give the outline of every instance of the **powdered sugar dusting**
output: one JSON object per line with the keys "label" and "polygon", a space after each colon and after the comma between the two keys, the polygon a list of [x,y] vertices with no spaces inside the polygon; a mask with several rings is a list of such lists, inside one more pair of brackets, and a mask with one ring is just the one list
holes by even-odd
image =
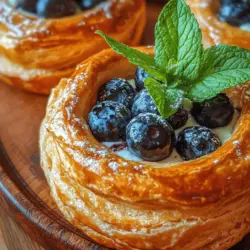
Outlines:
{"label": "powdered sugar dusting", "polygon": [[113,162],[111,161],[108,165],[113,171],[117,173],[119,168],[119,164],[117,162]]}

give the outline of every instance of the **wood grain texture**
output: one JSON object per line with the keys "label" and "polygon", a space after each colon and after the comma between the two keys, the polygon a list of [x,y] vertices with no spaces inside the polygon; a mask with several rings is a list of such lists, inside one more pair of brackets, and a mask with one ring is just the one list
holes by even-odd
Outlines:
{"label": "wood grain texture", "polygon": [[[44,250],[44,248],[43,248],[30,239],[30,238],[22,229],[11,217],[11,216],[6,209],[5,210],[6,205],[4,206],[5,202],[6,202],[3,198],[1,195],[0,200],[1,201],[0,208],[0,227],[2,230],[3,235],[1,239],[1,231],[0,234],[0,250],[8,250],[6,249],[13,250]],[[1,241],[2,238],[2,243]]]}
{"label": "wood grain texture", "polygon": [[[3,250],[7,250],[7,246],[5,242],[4,237],[1,231],[0,232],[0,249]],[[1,224],[3,224],[1,222],[3,221],[1,221],[0,224]],[[1,229],[1,227],[4,228],[0,225],[0,227]]]}
{"label": "wood grain texture", "polygon": [[[82,233],[69,224],[61,215],[50,196],[49,189],[39,164],[38,133],[41,121],[44,115],[47,99],[43,96],[34,95],[20,91],[14,88],[1,84],[0,93],[0,155],[0,188],[3,194],[0,201],[1,205],[1,211],[7,211],[12,217],[22,228],[17,240],[14,239],[15,224],[11,221],[6,223],[10,225],[5,229],[4,233],[11,250],[42,249],[37,245],[33,245],[23,232],[27,234],[41,245],[47,250],[65,249],[98,250],[106,249],[93,243]],[[143,43],[146,44],[153,44],[153,31],[155,20],[157,19],[161,6],[156,4],[151,4],[148,9],[148,22]],[[239,246],[233,249],[247,250],[250,249],[249,239],[245,239]],[[18,241],[24,240],[27,244],[27,248],[21,248]]]}

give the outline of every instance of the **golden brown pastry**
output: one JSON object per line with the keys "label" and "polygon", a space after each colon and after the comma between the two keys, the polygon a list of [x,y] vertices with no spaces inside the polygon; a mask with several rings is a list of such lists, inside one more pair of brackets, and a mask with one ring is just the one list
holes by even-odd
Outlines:
{"label": "golden brown pastry", "polygon": [[[132,79],[136,68],[123,57],[110,50],[105,50],[81,63],[71,78],[61,80],[60,84],[53,90],[47,108],[47,113],[41,128],[40,140],[41,156],[41,164],[49,184],[52,196],[60,210],[67,220],[97,242],[108,247],[119,249],[186,249],[216,249],[220,250],[227,249],[242,239],[250,230],[250,143],[250,104],[246,89],[250,90],[249,85],[239,87],[230,92],[232,100],[238,104],[242,111],[233,135],[225,144],[212,154],[191,161],[172,164],[141,162],[126,160],[113,153],[94,138],[87,123],[88,114],[96,100],[98,90],[103,83],[112,78],[119,77]],[[153,48],[140,48],[140,50],[153,56]]]}
{"label": "golden brown pastry", "polygon": [[240,29],[240,27],[230,25],[226,22],[222,22],[217,16],[218,10],[220,6],[219,0],[187,0],[186,2],[188,3],[197,20],[199,23],[202,32],[204,45],[207,47],[214,45],[223,44],[228,44],[238,46],[246,49],[250,49],[250,32],[246,30]]}
{"label": "golden brown pastry", "polygon": [[48,94],[51,88],[55,86],[61,78],[70,76],[73,73],[75,66],[83,60],[107,47],[107,45],[100,36],[94,34],[95,30],[99,29],[103,30],[113,37],[125,43],[135,45],[139,43],[146,22],[145,5],[145,0],[108,0],[92,9],[68,17],[52,19],[45,19],[19,11],[7,4],[7,0],[0,0],[0,77],[10,84],[15,85],[26,90],[38,93]]}

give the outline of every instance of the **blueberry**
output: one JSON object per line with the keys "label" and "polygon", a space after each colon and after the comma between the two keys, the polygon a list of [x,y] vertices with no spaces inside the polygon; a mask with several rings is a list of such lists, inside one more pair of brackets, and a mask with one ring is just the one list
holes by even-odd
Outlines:
{"label": "blueberry", "polygon": [[168,117],[167,122],[171,125],[174,130],[175,128],[175,130],[180,128],[184,126],[187,122],[189,117],[188,116],[188,112],[184,108],[180,108],[176,113],[169,118]]}
{"label": "blueberry", "polygon": [[134,102],[132,106],[132,116],[135,117],[140,114],[143,113],[151,113],[159,115],[159,113],[156,105],[146,89],[143,89],[137,94],[134,100]]}
{"label": "blueberry", "polygon": [[77,11],[77,5],[75,1],[71,0],[38,0],[37,7],[37,14],[42,17],[47,18],[59,18],[72,15],[76,13]]}
{"label": "blueberry", "polygon": [[234,115],[234,109],[233,105],[228,97],[224,94],[220,94],[215,97],[211,99],[203,101],[204,102],[198,103],[193,103],[193,107],[191,111],[191,113],[195,119],[197,123],[203,126],[205,126],[209,128],[215,128],[222,127],[227,125],[231,122]]}
{"label": "blueberry", "polygon": [[138,67],[135,74],[135,84],[137,91],[139,91],[143,89],[144,87],[144,80],[149,77],[148,73],[143,69],[139,67]]}
{"label": "blueberry", "polygon": [[218,17],[221,21],[226,22],[230,24],[235,26],[239,26],[243,24],[248,23],[250,22],[250,5],[249,1],[245,0],[222,0],[221,2],[221,6],[218,13]]}
{"label": "blueberry", "polygon": [[98,140],[103,141],[117,141],[121,139],[125,138],[126,127],[129,122],[131,118],[131,114],[129,110],[123,105],[115,102],[109,101],[105,101],[95,105],[89,114],[89,125],[91,130],[93,134]]}
{"label": "blueberry", "polygon": [[[160,115],[160,114],[154,101],[146,89],[144,89],[138,93],[135,98],[132,107],[132,117],[136,117],[138,115],[142,113],[150,113]],[[185,109],[181,108],[174,114],[174,115],[167,119],[167,122],[171,125],[173,129],[177,129],[185,125],[188,119],[188,113]]]}
{"label": "blueberry", "polygon": [[[140,90],[144,89],[144,83],[145,79],[150,78],[150,77],[147,72],[143,69],[139,67],[138,67],[135,74],[135,82],[136,90],[138,91],[142,91]],[[162,84],[163,82],[154,78],[157,81]],[[151,78],[153,78],[152,76]]]}
{"label": "blueberry", "polygon": [[164,159],[168,157],[172,153],[174,145],[175,140],[175,136],[174,132],[172,128],[164,119],[157,115],[149,113],[144,113],[146,114],[141,114],[131,120],[126,130],[126,140],[128,147],[128,149],[136,155],[144,160],[151,161],[159,161]]}
{"label": "blueberry", "polygon": [[191,160],[196,159],[203,156],[213,152],[218,149],[221,145],[221,142],[218,136],[210,129],[205,127],[199,126],[195,126],[191,127],[188,127],[181,131],[177,139],[176,145],[176,149],[177,151],[183,159],[187,161]]}
{"label": "blueberry", "polygon": [[86,10],[94,7],[98,4],[102,2],[104,2],[104,0],[78,0],[79,3],[83,10]]}
{"label": "blueberry", "polygon": [[100,88],[98,97],[98,101],[100,102],[108,100],[110,101],[114,101],[122,104],[129,108],[131,108],[135,96],[135,92],[133,88],[125,79],[118,78],[114,79],[113,79],[106,83]]}
{"label": "blueberry", "polygon": [[21,10],[33,13],[36,13],[36,10],[37,0],[17,0],[16,3],[16,8]]}

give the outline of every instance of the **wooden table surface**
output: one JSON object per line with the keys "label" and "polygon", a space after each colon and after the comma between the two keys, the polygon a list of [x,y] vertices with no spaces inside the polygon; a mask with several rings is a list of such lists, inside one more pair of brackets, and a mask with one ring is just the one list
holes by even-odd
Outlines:
{"label": "wooden table surface", "polygon": [[0,250],[7,250],[7,247],[5,242],[3,236],[2,232],[0,230]]}
{"label": "wooden table surface", "polygon": [[5,202],[2,198],[1,194],[0,196],[0,250],[44,250],[44,248],[40,247],[38,244],[33,241],[28,237],[17,223],[8,215],[8,211],[5,211],[3,205],[2,207],[2,202]]}

